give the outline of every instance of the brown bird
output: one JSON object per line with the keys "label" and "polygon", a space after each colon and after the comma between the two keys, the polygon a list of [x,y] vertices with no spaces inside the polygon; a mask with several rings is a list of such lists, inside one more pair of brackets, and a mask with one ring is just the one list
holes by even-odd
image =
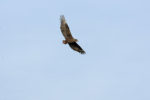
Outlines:
{"label": "brown bird", "polygon": [[79,41],[73,37],[71,33],[68,25],[63,14],[62,16],[61,14],[60,19],[61,23],[60,28],[62,33],[65,38],[65,40],[63,40],[63,44],[69,44],[70,47],[74,50],[82,54],[85,54],[85,51],[75,42]]}

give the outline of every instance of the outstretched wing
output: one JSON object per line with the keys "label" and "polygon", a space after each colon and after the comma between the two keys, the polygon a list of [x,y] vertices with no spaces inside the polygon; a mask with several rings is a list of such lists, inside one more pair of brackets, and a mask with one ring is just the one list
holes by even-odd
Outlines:
{"label": "outstretched wing", "polygon": [[73,38],[70,31],[68,24],[66,22],[64,15],[61,15],[60,18],[61,23],[60,28],[62,33],[66,40],[70,40],[73,39]]}
{"label": "outstretched wing", "polygon": [[71,48],[76,51],[82,54],[85,54],[85,51],[75,42],[71,42],[73,43],[68,43]]}

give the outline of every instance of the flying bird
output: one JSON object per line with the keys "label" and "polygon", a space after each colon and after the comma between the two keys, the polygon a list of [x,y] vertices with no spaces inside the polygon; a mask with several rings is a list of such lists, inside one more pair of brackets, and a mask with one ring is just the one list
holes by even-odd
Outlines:
{"label": "flying bird", "polygon": [[74,50],[82,54],[85,54],[85,51],[75,42],[79,41],[73,37],[70,30],[68,25],[63,14],[62,16],[61,14],[60,19],[60,24],[61,22],[60,28],[63,35],[65,39],[64,41],[63,39],[63,44],[69,44],[70,47]]}

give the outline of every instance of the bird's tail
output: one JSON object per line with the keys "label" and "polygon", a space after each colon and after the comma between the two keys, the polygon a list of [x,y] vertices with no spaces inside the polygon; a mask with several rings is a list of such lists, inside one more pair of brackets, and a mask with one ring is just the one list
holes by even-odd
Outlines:
{"label": "bird's tail", "polygon": [[85,51],[75,42],[71,42],[73,43],[68,43],[71,48],[76,51],[77,51],[82,54],[85,54]]}
{"label": "bird's tail", "polygon": [[64,15],[61,15],[60,18],[61,24],[65,24],[66,22]]}

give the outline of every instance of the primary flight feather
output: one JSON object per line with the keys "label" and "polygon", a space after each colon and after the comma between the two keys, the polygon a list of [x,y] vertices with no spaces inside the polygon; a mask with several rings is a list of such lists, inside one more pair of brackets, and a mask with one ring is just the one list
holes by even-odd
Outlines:
{"label": "primary flight feather", "polygon": [[65,39],[64,41],[63,39],[63,43],[65,44],[69,44],[70,47],[74,50],[82,54],[85,54],[85,51],[75,42],[79,41],[73,37],[70,30],[68,25],[63,14],[62,16],[61,14],[60,19],[61,23],[60,28],[63,35]]}

